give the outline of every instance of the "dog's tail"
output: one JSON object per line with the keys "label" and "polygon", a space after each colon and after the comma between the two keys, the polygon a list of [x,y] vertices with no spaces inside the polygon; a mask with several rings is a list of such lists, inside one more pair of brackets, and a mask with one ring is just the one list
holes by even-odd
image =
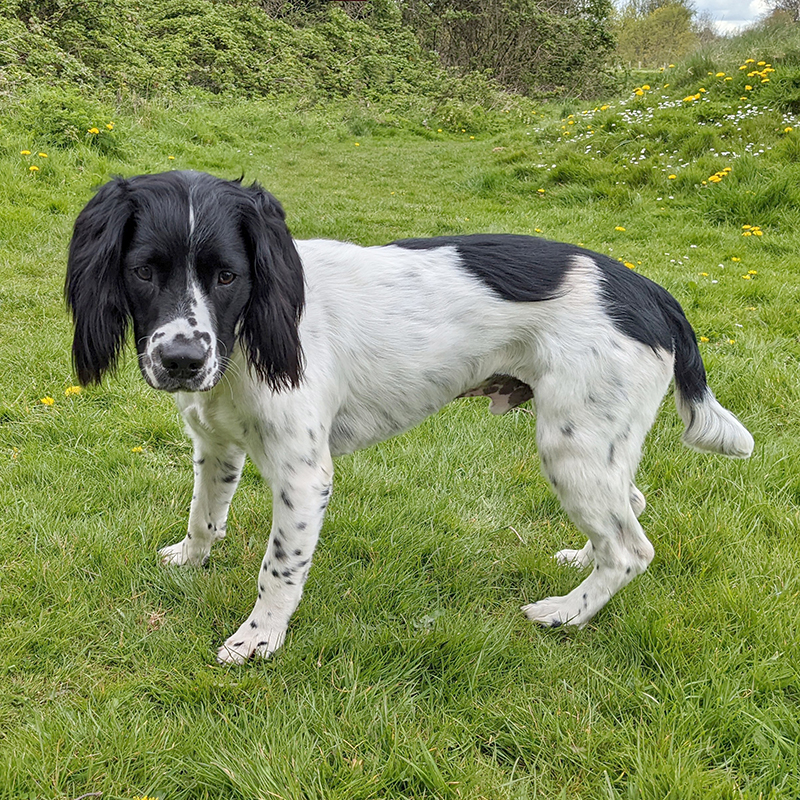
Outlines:
{"label": "dog's tail", "polygon": [[671,303],[662,306],[672,331],[674,360],[675,398],[678,411],[686,427],[682,441],[690,448],[701,451],[718,453],[734,458],[748,458],[752,452],[754,445],[753,437],[735,416],[717,401],[707,383],[705,371],[694,332],[677,301],[670,297]]}

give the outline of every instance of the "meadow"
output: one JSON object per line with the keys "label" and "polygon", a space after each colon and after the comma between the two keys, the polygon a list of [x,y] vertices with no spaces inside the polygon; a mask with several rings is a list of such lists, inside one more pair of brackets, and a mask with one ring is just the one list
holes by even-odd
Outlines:
{"label": "meadow", "polygon": [[[0,799],[217,800],[417,798],[792,799],[800,796],[800,539],[799,396],[800,104],[795,105],[796,70],[762,49],[727,62],[697,62],[650,74],[606,102],[510,103],[505,107],[458,106],[432,117],[394,103],[363,105],[351,99],[312,108],[292,99],[239,101],[198,96],[113,104],[88,95],[36,92],[3,106],[0,154]],[[132,357],[100,387],[77,389],[69,360],[70,328],[62,297],[66,250],[74,217],[107,178],[175,168],[259,180],[284,203],[293,234],[378,244],[395,238],[481,231],[525,233],[572,242],[612,255],[671,290],[693,322],[715,394],[754,432],[756,453],[744,463],[691,452],[680,445],[682,427],[669,397],[648,439],[637,482],[649,501],[641,522],[657,550],[652,566],[581,631],[538,630],[518,611],[521,604],[570,590],[580,577],[551,557],[561,547],[583,545],[538,471],[532,408],[492,419],[483,399],[459,399],[412,432],[337,462],[335,490],[304,597],[282,649],[271,659],[232,669],[214,666],[215,649],[249,612],[269,528],[270,492],[249,464],[234,501],[227,535],[205,570],[164,569],[155,551],[183,536],[192,488],[191,451],[171,400],[144,386]]]}

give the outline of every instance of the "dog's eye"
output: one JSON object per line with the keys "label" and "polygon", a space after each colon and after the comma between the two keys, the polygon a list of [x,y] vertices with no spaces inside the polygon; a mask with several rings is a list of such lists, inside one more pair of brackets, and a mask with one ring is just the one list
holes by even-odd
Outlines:
{"label": "dog's eye", "polygon": [[153,269],[147,266],[139,267],[133,270],[135,275],[140,279],[144,281],[151,281],[153,276],[152,270]]}
{"label": "dog's eye", "polygon": [[232,283],[236,277],[234,273],[230,271],[224,270],[218,274],[218,283],[222,285],[228,285]]}

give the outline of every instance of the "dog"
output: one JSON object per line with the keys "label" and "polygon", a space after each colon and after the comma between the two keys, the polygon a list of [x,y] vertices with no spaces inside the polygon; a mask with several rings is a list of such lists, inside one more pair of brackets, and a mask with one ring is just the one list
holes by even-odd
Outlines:
{"label": "dog", "polygon": [[257,598],[251,614],[219,650],[218,662],[241,664],[254,655],[268,657],[283,644],[289,620],[299,604],[332,490],[333,456],[364,448],[407,430],[460,396],[490,397],[490,411],[501,415],[531,398],[535,406],[537,444],[543,472],[573,523],[589,538],[583,549],[557,552],[558,562],[593,569],[578,587],[562,597],[550,597],[522,607],[528,619],[546,626],[584,626],[617,592],[647,568],[655,552],[638,521],[646,500],[633,483],[643,442],[672,379],[687,446],[736,458],[749,457],[754,445],[750,432],[711,394],[693,330],[677,302],[666,290],[611,258],[568,244],[511,234],[471,235],[403,240],[372,248],[341,241],[292,239],[280,203],[263,188],[186,170],[109,181],[78,215],[70,245],[65,293],[74,320],[73,363],[81,385],[97,383],[118,362],[131,322],[141,373],[152,388],[172,393],[194,446],[194,489],[185,539],[159,550],[163,564],[200,566],[207,562],[213,542],[224,538],[229,507],[247,454],[273,489],[273,523],[257,582]]}

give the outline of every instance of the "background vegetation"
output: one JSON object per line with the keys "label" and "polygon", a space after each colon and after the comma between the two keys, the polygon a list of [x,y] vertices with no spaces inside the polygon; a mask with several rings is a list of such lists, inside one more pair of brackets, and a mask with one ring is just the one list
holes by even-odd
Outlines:
{"label": "background vegetation", "polygon": [[[504,93],[482,73],[461,79],[429,54],[390,4],[350,16],[325,4],[272,7],[233,2],[181,4],[96,5],[91,29],[77,4],[5,2],[0,110],[0,769],[0,800],[157,797],[161,800],[425,798],[727,799],[800,797],[800,636],[799,399],[800,95],[797,29],[772,25],[707,47],[664,69],[610,72],[616,85],[603,99],[550,101]],[[77,392],[69,360],[70,328],[61,295],[67,243],[74,218],[97,186],[112,176],[187,167],[262,182],[284,202],[294,235],[380,243],[400,237],[485,231],[539,234],[607,252],[663,284],[679,298],[697,331],[714,391],[754,431],[757,451],[748,463],[705,456],[681,448],[678,416],[667,402],[648,441],[638,480],[650,503],[641,520],[657,549],[654,565],[581,632],[541,631],[524,620],[518,605],[572,588],[581,576],[552,561],[557,548],[582,543],[539,474],[529,409],[492,419],[480,399],[457,401],[413,432],[337,462],[336,489],[304,598],[284,648],[271,660],[228,670],[212,666],[215,649],[249,612],[270,516],[270,494],[250,465],[234,501],[228,535],[205,570],[162,569],[156,548],[183,537],[191,491],[190,449],[170,399],[145,387],[130,357],[115,380]],[[243,44],[258,34],[271,59],[258,58]]]}

